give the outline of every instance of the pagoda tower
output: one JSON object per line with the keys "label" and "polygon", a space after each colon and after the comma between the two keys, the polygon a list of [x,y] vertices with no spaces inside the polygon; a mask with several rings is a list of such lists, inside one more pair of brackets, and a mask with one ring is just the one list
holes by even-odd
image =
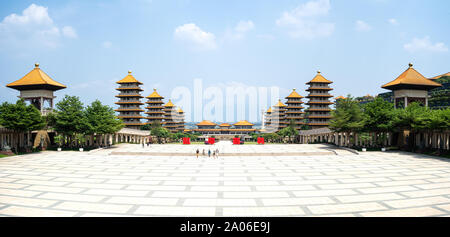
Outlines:
{"label": "pagoda tower", "polygon": [[161,125],[164,118],[164,113],[166,113],[162,110],[164,109],[163,104],[164,104],[162,100],[165,97],[160,96],[155,88],[153,92],[153,93],[146,97],[147,99],[147,108],[146,106],[147,112],[144,114],[147,114],[147,120],[148,120],[147,124],[151,125],[155,122],[157,122]]}
{"label": "pagoda tower", "polygon": [[168,129],[170,132],[175,133],[176,133],[178,128],[177,115],[177,111],[175,105],[171,102],[170,98],[168,103],[164,105],[164,120],[162,124],[164,128]]}
{"label": "pagoda tower", "polygon": [[306,83],[310,87],[306,90],[310,93],[307,97],[310,101],[306,104],[310,107],[305,111],[308,113],[307,118],[308,120],[307,125],[313,129],[321,128],[329,126],[329,122],[331,118],[331,110],[329,106],[335,103],[329,101],[333,97],[329,92],[333,90],[330,86],[333,82],[328,80],[322,76],[321,72],[319,70],[317,74],[310,82]]}
{"label": "pagoda tower", "polygon": [[413,64],[409,63],[409,68],[393,81],[381,87],[385,89],[392,90],[394,95],[394,104],[395,108],[406,108],[410,104],[414,102],[418,102],[428,107],[428,97],[429,99],[428,91],[435,88],[441,87],[442,85],[436,82],[426,78],[421,74],[413,68]]}
{"label": "pagoda tower", "polygon": [[180,131],[180,133],[184,132],[185,128],[184,115],[184,111],[180,108],[178,108],[177,113],[178,128],[177,129],[179,133]]}
{"label": "pagoda tower", "polygon": [[287,106],[281,102],[281,100],[280,98],[278,102],[275,106],[274,104],[271,117],[271,129],[275,131],[277,131],[282,130],[282,129],[287,127],[288,123],[286,120],[286,116]]}
{"label": "pagoda tower", "polygon": [[140,115],[144,111],[140,106],[144,104],[140,100],[144,97],[139,94],[143,90],[139,87],[144,84],[136,80],[132,75],[130,70],[127,76],[120,81],[116,82],[120,86],[116,89],[120,92],[116,97],[120,100],[114,104],[116,104],[120,107],[114,111],[120,112],[118,118],[122,119],[124,123],[126,128],[139,129],[143,124],[140,120],[146,118]]}
{"label": "pagoda tower", "polygon": [[[34,69],[30,72],[20,79],[5,86],[13,89],[18,90],[20,93],[19,97],[32,104],[40,111],[42,115],[45,115],[53,110],[53,103],[55,98],[54,92],[58,90],[65,89],[66,86],[53,80],[44,72],[39,68],[39,64],[37,62]],[[48,101],[48,107],[44,108],[44,103]]]}
{"label": "pagoda tower", "polygon": [[271,130],[271,119],[272,113],[273,111],[271,106],[265,113],[264,116],[264,129],[261,129],[262,132],[270,132]]}
{"label": "pagoda tower", "polygon": [[303,104],[302,100],[304,97],[297,93],[295,88],[294,88],[292,93],[287,97],[285,98],[287,99],[286,116],[287,124],[289,125],[293,120],[295,124],[295,128],[300,131],[303,124],[304,126],[304,116],[305,112],[301,111],[305,108],[301,105]]}

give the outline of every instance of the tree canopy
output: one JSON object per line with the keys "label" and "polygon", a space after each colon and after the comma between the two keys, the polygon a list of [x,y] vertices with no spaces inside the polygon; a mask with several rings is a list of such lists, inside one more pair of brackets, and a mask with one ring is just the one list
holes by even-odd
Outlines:
{"label": "tree canopy", "polygon": [[110,107],[106,105],[102,105],[100,101],[96,100],[89,106],[85,110],[85,114],[87,121],[87,123],[91,126],[87,126],[90,130],[85,133],[90,134],[111,134],[119,131],[124,126],[121,120],[116,117],[114,110]]}
{"label": "tree canopy", "polygon": [[79,98],[75,96],[70,96],[66,95],[61,101],[56,104],[55,114],[50,116],[54,117],[51,119],[53,128],[58,132],[67,135],[84,134],[88,131],[92,131],[93,129],[91,125],[89,124],[84,111],[83,105]]}
{"label": "tree canopy", "polygon": [[333,118],[330,122],[330,129],[337,132],[345,132],[358,131],[362,129],[364,125],[364,114],[362,109],[358,102],[349,95],[346,99],[342,99],[335,109],[332,113]]}
{"label": "tree canopy", "polygon": [[35,130],[39,130],[45,127],[46,123],[40,112],[37,108],[32,105],[27,105],[23,99],[19,99],[15,104],[4,102],[0,107],[0,125],[6,128],[13,130],[17,132],[27,132]]}

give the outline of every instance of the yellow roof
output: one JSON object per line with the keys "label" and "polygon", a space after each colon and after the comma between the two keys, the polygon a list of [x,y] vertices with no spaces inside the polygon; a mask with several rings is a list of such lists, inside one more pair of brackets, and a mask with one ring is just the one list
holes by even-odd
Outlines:
{"label": "yellow roof", "polygon": [[121,84],[124,83],[133,83],[144,84],[140,82],[131,75],[132,72],[130,71],[128,71],[128,75],[124,78],[121,80],[115,83]]}
{"label": "yellow roof", "polygon": [[158,98],[162,99],[165,97],[163,97],[158,94],[156,89],[154,87],[153,91],[154,89],[153,93],[146,97],[147,98]]}
{"label": "yellow roof", "polygon": [[317,75],[309,82],[305,84],[316,83],[325,83],[330,84],[334,82],[328,80],[322,76],[320,70],[319,72],[318,70]]}
{"label": "yellow roof", "polygon": [[179,107],[177,111],[179,113],[184,113],[184,111]]}
{"label": "yellow roof", "polygon": [[231,125],[227,123],[223,123],[218,126],[222,127],[231,127]]}
{"label": "yellow roof", "polygon": [[234,126],[251,126],[255,125],[250,123],[246,120],[241,120],[243,121],[240,121],[234,124]]}
{"label": "yellow roof", "polygon": [[39,68],[39,64],[36,63],[34,69],[30,72],[20,79],[7,85],[7,87],[13,88],[16,89],[23,89],[32,87],[36,87],[37,89],[41,87],[47,88],[53,90],[57,90],[66,88],[66,86],[53,80],[44,72]]}
{"label": "yellow roof", "polygon": [[450,72],[449,72],[445,74],[443,74],[429,79],[433,80],[438,79],[442,77],[450,76]]}
{"label": "yellow roof", "polygon": [[267,113],[272,113],[272,107],[270,107],[267,111]]}
{"label": "yellow roof", "polygon": [[336,100],[341,99],[346,99],[346,97],[340,96],[335,98]]}
{"label": "yellow roof", "polygon": [[197,124],[197,126],[215,126],[218,125],[210,121],[206,120],[203,121]]}
{"label": "yellow roof", "polygon": [[299,99],[303,98],[304,98],[304,97],[297,93],[295,88],[294,88],[292,93],[287,97],[286,98],[286,99],[293,98],[301,98]]}
{"label": "yellow roof", "polygon": [[281,100],[279,100],[279,102],[273,107],[286,107],[286,105],[281,102]]}
{"label": "yellow roof", "polygon": [[170,98],[167,104],[166,102],[166,105],[163,106],[167,107],[174,107],[174,105],[171,101]]}
{"label": "yellow roof", "polygon": [[412,64],[409,64],[409,68],[393,81],[389,83],[382,86],[382,88],[387,89],[395,89],[403,87],[404,88],[414,87],[427,88],[441,87],[442,85],[438,83],[424,77],[424,76],[414,69]]}

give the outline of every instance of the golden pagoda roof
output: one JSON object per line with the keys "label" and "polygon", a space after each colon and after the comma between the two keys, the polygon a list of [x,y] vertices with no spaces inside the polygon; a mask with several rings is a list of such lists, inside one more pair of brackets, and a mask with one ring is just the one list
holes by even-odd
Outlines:
{"label": "golden pagoda roof", "polygon": [[7,85],[7,87],[8,87],[19,90],[26,89],[45,89],[54,90],[54,91],[66,88],[66,86],[53,80],[44,72],[39,68],[39,64],[37,62],[34,69],[30,72],[20,79]]}
{"label": "golden pagoda roof", "polygon": [[294,88],[292,93],[287,97],[286,98],[286,99],[293,98],[300,98],[298,99],[304,98],[304,97],[297,93],[295,88]]}
{"label": "golden pagoda roof", "polygon": [[184,111],[179,107],[177,111],[179,113],[184,113]]}
{"label": "golden pagoda roof", "polygon": [[319,72],[318,70],[317,75],[309,82],[305,84],[316,83],[325,83],[330,84],[334,82],[328,80],[324,77],[322,75],[320,71]]}
{"label": "golden pagoda roof", "polygon": [[438,83],[426,78],[421,74],[413,68],[413,64],[409,63],[409,68],[393,81],[386,84],[381,87],[383,88],[392,90],[405,88],[426,89],[431,89],[437,87],[441,87],[442,85]]}
{"label": "golden pagoda roof", "polygon": [[115,83],[121,84],[126,83],[133,83],[144,84],[140,82],[133,76],[132,77],[131,71],[128,71],[128,75],[124,78],[121,80]]}
{"label": "golden pagoda roof", "polygon": [[340,96],[335,98],[337,100],[341,99],[345,99],[347,98],[343,96]]}
{"label": "golden pagoda roof", "polygon": [[222,127],[231,127],[231,125],[227,123],[223,123],[218,126]]}
{"label": "golden pagoda roof", "polygon": [[210,121],[206,120],[205,120],[201,122],[195,125],[199,126],[214,126],[218,125]]}
{"label": "golden pagoda roof", "polygon": [[270,107],[267,111],[267,113],[272,113],[272,107]]}
{"label": "golden pagoda roof", "polygon": [[442,77],[450,77],[450,72],[443,74],[429,79],[434,80],[441,78]]}
{"label": "golden pagoda roof", "polygon": [[156,88],[154,88],[152,94],[151,94],[145,98],[157,98],[162,99],[165,97],[160,96],[157,92]]}
{"label": "golden pagoda roof", "polygon": [[279,102],[273,107],[288,107],[286,105],[281,102],[281,100],[279,100]]}
{"label": "golden pagoda roof", "polygon": [[243,120],[238,122],[232,125],[236,126],[252,126],[255,124],[250,123],[246,120]]}
{"label": "golden pagoda roof", "polygon": [[164,106],[165,107],[174,107],[175,106],[171,101],[169,98],[168,104],[167,102]]}

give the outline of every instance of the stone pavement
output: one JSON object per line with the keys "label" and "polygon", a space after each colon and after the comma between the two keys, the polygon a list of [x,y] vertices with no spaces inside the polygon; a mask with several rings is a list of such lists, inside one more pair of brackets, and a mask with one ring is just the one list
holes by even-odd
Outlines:
{"label": "stone pavement", "polygon": [[[0,158],[0,216],[450,216],[450,164],[448,160],[401,152],[349,154],[313,156],[287,156],[283,157],[265,156],[258,157],[250,156],[221,157],[217,159],[186,156],[140,156],[108,155],[113,150],[143,149],[138,145],[127,145],[107,151],[100,150],[89,153],[73,152],[49,152],[4,158]],[[315,150],[316,145],[302,145],[302,148]],[[163,148],[170,150],[172,145],[167,145]],[[270,150],[270,145],[263,148]]]}

